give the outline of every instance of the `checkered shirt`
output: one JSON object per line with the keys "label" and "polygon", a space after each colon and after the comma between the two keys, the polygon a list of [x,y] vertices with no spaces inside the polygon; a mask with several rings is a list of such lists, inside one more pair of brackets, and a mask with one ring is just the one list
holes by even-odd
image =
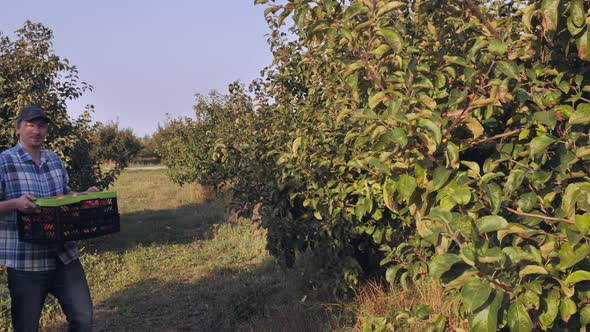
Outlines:
{"label": "checkered shirt", "polygon": [[[63,194],[70,192],[68,185],[69,178],[62,162],[55,153],[42,149],[39,166],[35,164],[31,157],[19,143],[12,148],[0,153],[0,200],[8,200],[20,197],[24,194],[31,194],[37,198],[41,198]],[[0,216],[0,265],[23,271],[47,271],[55,269],[57,256],[66,265],[80,256],[75,242],[66,242],[58,244],[37,244],[20,241],[18,235],[16,210]]]}

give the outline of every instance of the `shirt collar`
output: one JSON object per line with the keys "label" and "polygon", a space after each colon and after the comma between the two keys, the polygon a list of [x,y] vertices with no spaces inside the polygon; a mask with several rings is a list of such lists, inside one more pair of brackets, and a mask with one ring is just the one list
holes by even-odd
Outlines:
{"label": "shirt collar", "polygon": [[[33,162],[33,160],[29,153],[23,148],[19,141],[15,146],[15,148],[16,148],[20,158],[25,161],[29,161]],[[47,160],[47,152],[45,149],[41,149],[40,163],[39,166],[43,165]]]}

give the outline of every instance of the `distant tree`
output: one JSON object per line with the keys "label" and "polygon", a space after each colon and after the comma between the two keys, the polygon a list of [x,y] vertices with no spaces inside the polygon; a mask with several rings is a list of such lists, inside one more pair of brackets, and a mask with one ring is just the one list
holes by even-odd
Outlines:
{"label": "distant tree", "polygon": [[156,153],[157,148],[154,143],[153,136],[147,134],[140,138],[139,139],[142,146],[140,150],[132,162],[145,163],[160,163],[161,156]]}
{"label": "distant tree", "polygon": [[53,32],[41,24],[28,21],[15,33],[15,40],[0,32],[0,149],[5,149],[14,145],[17,139],[15,133],[15,119],[19,110],[26,105],[35,104],[44,108],[52,120],[52,128],[47,139],[47,147],[62,158],[70,175],[72,188],[79,189],[95,184],[105,187],[115,179],[109,174],[103,174],[99,166],[104,160],[97,159],[98,155],[90,155],[91,138],[96,126],[91,125],[91,114],[94,110],[91,105],[75,120],[69,116],[66,109],[66,101],[78,98],[93,87],[79,80],[77,68],[66,59],[61,58],[53,52]]}
{"label": "distant tree", "polygon": [[236,103],[230,96],[222,94],[216,91],[212,91],[207,95],[196,94],[196,102],[193,107],[195,114],[194,118],[185,117],[169,118],[164,125],[159,127],[152,139],[152,143],[155,147],[155,153],[161,157],[161,162],[168,166],[171,178],[178,183],[199,183],[205,185],[220,185],[225,182],[227,173],[226,168],[222,168],[219,158],[219,152],[214,151],[211,147],[215,146],[216,142],[223,133],[222,128],[228,127],[228,123],[236,118]]}
{"label": "distant tree", "polygon": [[104,176],[114,180],[119,173],[137,156],[143,147],[142,143],[138,137],[134,134],[132,129],[128,128],[120,129],[118,122],[112,121],[105,124],[99,123],[96,125],[92,133],[90,152],[90,156],[94,159],[113,164],[113,167],[103,172]]}

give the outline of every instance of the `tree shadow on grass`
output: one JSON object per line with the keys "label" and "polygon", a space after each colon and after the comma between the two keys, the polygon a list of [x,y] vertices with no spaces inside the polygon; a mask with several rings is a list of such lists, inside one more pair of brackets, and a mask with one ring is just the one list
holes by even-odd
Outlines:
{"label": "tree shadow on grass", "polygon": [[[301,301],[306,291],[299,281],[285,273],[271,260],[252,269],[238,270],[221,268],[212,270],[203,278],[193,281],[182,282],[177,280],[170,282],[157,279],[147,279],[133,284],[103,301],[95,304],[95,331],[288,331],[325,331],[331,316],[331,307],[320,304],[319,300]],[[66,327],[62,324],[49,329],[49,331],[57,331]]]}
{"label": "tree shadow on grass", "polygon": [[164,244],[184,244],[200,240],[210,239],[213,235],[213,226],[224,222],[224,209],[216,202],[211,203],[191,204],[172,209],[158,210],[148,210],[131,213],[121,214],[120,223],[120,232],[80,242],[80,246],[93,253],[99,253],[108,251],[121,253],[138,246],[146,246]]}

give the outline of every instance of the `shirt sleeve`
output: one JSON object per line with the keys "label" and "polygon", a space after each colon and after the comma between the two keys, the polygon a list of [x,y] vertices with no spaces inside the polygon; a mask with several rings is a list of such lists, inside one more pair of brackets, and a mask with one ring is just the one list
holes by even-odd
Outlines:
{"label": "shirt sleeve", "polygon": [[4,166],[0,161],[0,201],[2,201],[6,200],[5,195],[5,184],[6,186],[5,177],[5,170]]}
{"label": "shirt sleeve", "polygon": [[69,185],[69,179],[70,181],[69,175],[63,163],[60,159],[62,171],[63,177],[63,183],[64,193],[62,194],[69,194],[71,191],[71,189]]}

